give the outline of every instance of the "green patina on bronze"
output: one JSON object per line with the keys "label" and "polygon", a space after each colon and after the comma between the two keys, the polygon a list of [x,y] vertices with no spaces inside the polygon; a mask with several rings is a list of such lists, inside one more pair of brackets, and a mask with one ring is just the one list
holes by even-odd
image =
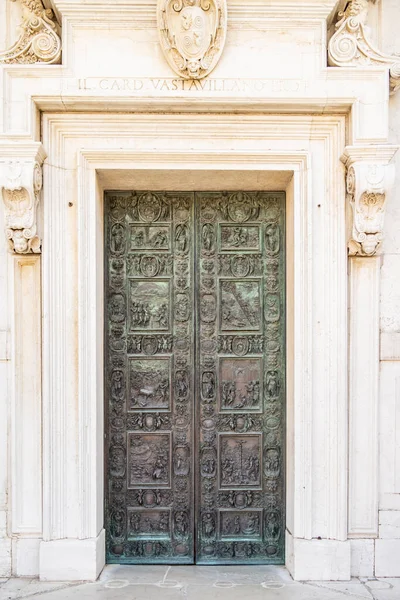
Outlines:
{"label": "green patina on bronze", "polygon": [[106,509],[107,559],[108,563],[144,564],[283,564],[285,521],[284,492],[285,408],[285,194],[267,192],[107,192],[105,201],[106,325],[105,363],[106,417]]}

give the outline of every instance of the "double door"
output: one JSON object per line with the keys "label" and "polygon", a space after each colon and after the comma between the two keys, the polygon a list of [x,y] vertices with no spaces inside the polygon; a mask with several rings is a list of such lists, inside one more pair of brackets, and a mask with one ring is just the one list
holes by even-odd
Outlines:
{"label": "double door", "polygon": [[105,196],[105,346],[106,444],[105,501],[108,563],[132,564],[279,564],[284,562],[284,462],[285,400],[284,193],[263,192],[147,192],[107,192]]}

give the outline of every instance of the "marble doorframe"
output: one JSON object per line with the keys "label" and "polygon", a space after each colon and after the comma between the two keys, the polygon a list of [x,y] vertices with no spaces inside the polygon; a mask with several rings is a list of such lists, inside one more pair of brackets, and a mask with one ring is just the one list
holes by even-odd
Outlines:
{"label": "marble doorframe", "polygon": [[252,180],[252,189],[283,190],[287,192],[287,313],[288,317],[287,496],[286,564],[296,579],[348,579],[350,575],[350,543],[347,538],[348,493],[347,312],[347,270],[344,168],[340,159],[345,144],[346,116],[243,115],[239,120],[229,115],[89,115],[49,113],[43,114],[43,144],[49,156],[45,164],[43,247],[43,539],[40,543],[39,575],[43,579],[95,579],[104,565],[103,486],[103,193],[105,189],[161,188],[168,189],[247,188]]}

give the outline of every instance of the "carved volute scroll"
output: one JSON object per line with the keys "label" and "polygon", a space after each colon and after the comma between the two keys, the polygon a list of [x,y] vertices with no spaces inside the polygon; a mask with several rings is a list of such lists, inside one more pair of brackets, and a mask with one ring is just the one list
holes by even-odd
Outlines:
{"label": "carved volute scroll", "polygon": [[386,196],[394,182],[394,166],[388,163],[396,151],[393,147],[383,148],[384,156],[380,155],[379,148],[376,149],[376,156],[373,157],[370,149],[365,161],[362,160],[352,152],[359,153],[358,149],[348,148],[342,158],[347,170],[346,175],[346,185],[347,199],[352,209],[352,231],[349,243],[349,255],[372,256],[378,253],[383,240],[386,200]]}
{"label": "carved volute scroll", "polygon": [[11,251],[19,254],[34,253],[41,253],[41,242],[37,234],[37,211],[42,183],[42,164],[44,156],[39,154],[34,160],[27,160],[19,159],[6,162],[1,165],[0,178],[0,191],[2,196],[5,214],[5,230]]}
{"label": "carved volute scroll", "polygon": [[60,62],[61,54],[61,46],[60,29],[51,9],[45,9],[41,0],[19,0],[22,5],[22,22],[19,27],[19,35],[18,39],[12,47],[4,52],[0,53],[0,63],[13,64],[26,64],[43,63],[54,64]]}
{"label": "carved volute scroll", "polygon": [[185,79],[200,79],[208,75],[215,67],[222,53],[226,36],[227,12],[226,0],[158,0],[157,13],[160,41],[163,52],[171,68],[181,77]]}
{"label": "carved volute scroll", "polygon": [[348,67],[351,66],[387,66],[390,71],[390,85],[392,92],[396,91],[400,86],[400,57],[395,55],[390,55],[383,53],[376,48],[371,41],[367,25],[366,26],[370,4],[370,0],[350,0],[344,12],[338,12],[338,21],[335,26],[336,30],[329,43],[328,60],[330,66]]}

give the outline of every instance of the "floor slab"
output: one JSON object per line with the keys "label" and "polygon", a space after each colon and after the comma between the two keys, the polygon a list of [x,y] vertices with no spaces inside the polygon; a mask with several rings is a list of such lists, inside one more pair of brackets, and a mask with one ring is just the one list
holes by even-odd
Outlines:
{"label": "floor slab", "polygon": [[107,565],[96,583],[55,583],[41,582],[35,579],[11,579],[0,581],[0,600],[16,600],[41,596],[46,600],[245,600],[249,599],[254,600],[342,600],[346,597],[353,600],[400,600],[400,579],[383,579],[367,580],[353,579],[349,582],[294,582],[287,570],[283,567],[260,566],[238,567],[231,566],[221,567],[137,566]]}

